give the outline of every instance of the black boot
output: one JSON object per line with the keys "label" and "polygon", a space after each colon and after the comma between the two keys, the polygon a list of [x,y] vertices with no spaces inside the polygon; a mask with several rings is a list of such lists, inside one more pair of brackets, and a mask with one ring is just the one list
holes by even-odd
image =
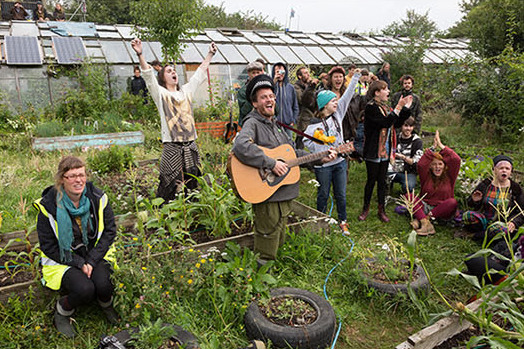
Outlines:
{"label": "black boot", "polygon": [[74,309],[69,311],[65,310],[60,304],[60,301],[57,301],[56,309],[54,316],[54,324],[59,332],[68,338],[75,338],[75,333],[72,326],[72,322],[70,316],[74,313]]}
{"label": "black boot", "polygon": [[103,302],[99,300],[98,301],[99,305],[101,306],[102,310],[105,315],[108,322],[114,325],[118,324],[120,321],[120,317],[116,310],[114,308],[112,304],[112,299],[114,298],[111,298],[111,300],[107,302]]}

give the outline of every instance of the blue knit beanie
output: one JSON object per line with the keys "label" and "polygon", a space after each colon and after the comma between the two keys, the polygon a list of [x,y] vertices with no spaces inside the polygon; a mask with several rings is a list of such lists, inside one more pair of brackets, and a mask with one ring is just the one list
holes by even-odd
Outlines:
{"label": "blue knit beanie", "polygon": [[318,93],[317,97],[317,101],[318,109],[321,110],[334,98],[336,98],[336,94],[334,92],[327,90],[323,90]]}

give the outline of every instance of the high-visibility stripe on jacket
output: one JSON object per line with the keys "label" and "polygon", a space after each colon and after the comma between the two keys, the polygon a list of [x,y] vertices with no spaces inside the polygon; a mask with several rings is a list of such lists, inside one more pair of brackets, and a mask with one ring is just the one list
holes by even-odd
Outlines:
{"label": "high-visibility stripe on jacket", "polygon": [[[42,283],[47,287],[54,290],[58,290],[60,289],[63,276],[70,266],[59,263],[45,255],[44,252],[41,252],[41,261],[43,278]],[[98,228],[95,247],[104,231],[104,210],[108,203],[108,196],[104,193],[100,199],[97,215],[98,221]],[[58,224],[54,217],[51,215],[41,203],[42,197],[34,202],[34,207],[47,218],[55,236],[58,241]],[[115,246],[111,245],[103,259],[113,264],[113,266],[116,270],[117,267],[115,254],[116,250]]]}

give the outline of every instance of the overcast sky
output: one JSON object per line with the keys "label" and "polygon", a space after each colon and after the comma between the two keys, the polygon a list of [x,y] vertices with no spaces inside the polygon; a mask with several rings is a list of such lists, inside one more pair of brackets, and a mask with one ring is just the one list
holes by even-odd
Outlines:
{"label": "overcast sky", "polygon": [[407,10],[414,10],[419,14],[425,14],[428,10],[429,18],[437,24],[439,30],[446,30],[462,18],[459,5],[462,0],[329,0],[205,0],[206,3],[218,6],[223,3],[227,13],[252,10],[256,13],[267,15],[269,20],[274,20],[284,26],[289,23],[291,9],[295,10],[295,16],[291,20],[291,30],[298,30],[306,32],[330,32],[349,31],[361,33],[372,31],[377,32],[394,21],[398,21],[405,15]]}

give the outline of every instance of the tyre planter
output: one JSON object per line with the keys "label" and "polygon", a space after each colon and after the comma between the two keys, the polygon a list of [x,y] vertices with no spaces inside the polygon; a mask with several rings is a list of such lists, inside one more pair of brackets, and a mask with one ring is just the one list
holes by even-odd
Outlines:
{"label": "tyre planter", "polygon": [[[190,332],[185,330],[181,327],[177,325],[170,324],[164,323],[163,328],[170,327],[173,329],[175,334],[165,339],[166,341],[170,340],[174,343],[174,348],[199,349],[200,347],[197,338]],[[132,328],[118,332],[114,336],[110,336],[106,346],[103,345],[104,339],[102,339],[99,348],[117,348],[117,346],[112,346],[108,345],[113,340],[116,340],[118,343],[123,345],[127,348],[132,348],[134,343],[132,336],[140,331],[137,327],[132,327]]]}
{"label": "tyre planter", "polygon": [[[414,268],[417,278],[410,283],[404,282],[390,283],[375,279],[363,272],[362,273],[367,282],[368,286],[373,288],[380,292],[394,295],[400,293],[408,294],[408,288],[410,287],[416,292],[425,291],[429,291],[430,287],[429,282],[427,275],[422,267],[418,265],[415,265]],[[371,263],[375,260],[371,259],[368,259],[368,263]]]}
{"label": "tyre planter", "polygon": [[248,308],[245,317],[245,326],[248,338],[259,340],[266,342],[271,341],[272,347],[276,348],[315,349],[324,349],[332,343],[336,328],[336,319],[334,311],[331,305],[323,298],[311,292],[301,289],[284,287],[271,290],[271,297],[290,297],[299,299],[307,303],[313,307],[317,314],[316,320],[312,323],[300,326],[285,326],[276,324],[266,318],[260,309],[257,301],[252,302]]}

